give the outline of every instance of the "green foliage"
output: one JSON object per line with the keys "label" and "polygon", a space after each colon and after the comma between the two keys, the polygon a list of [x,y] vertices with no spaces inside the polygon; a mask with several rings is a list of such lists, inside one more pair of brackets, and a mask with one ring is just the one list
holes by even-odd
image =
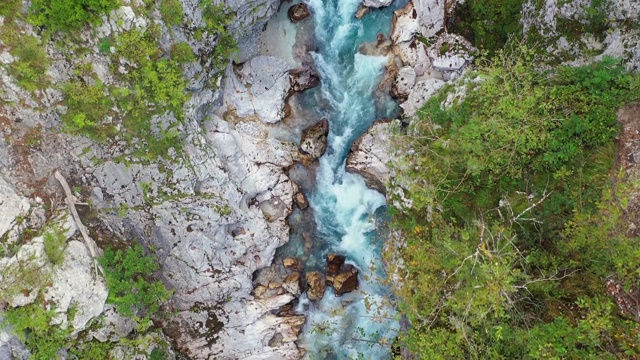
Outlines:
{"label": "green foliage", "polygon": [[111,44],[108,37],[103,37],[103,38],[98,45],[98,49],[100,53],[105,54],[110,54]]}
{"label": "green foliage", "polygon": [[[187,85],[182,73],[182,68],[178,60],[163,58],[157,43],[158,27],[151,27],[145,32],[135,29],[120,35],[115,41],[116,55],[126,61],[126,73],[119,79],[126,85],[122,87],[107,87],[97,80],[86,80],[92,77],[92,70],[76,72],[77,80],[73,80],[63,86],[68,112],[62,117],[66,131],[87,136],[98,141],[106,141],[118,135],[133,145],[134,155],[144,160],[152,160],[160,156],[167,156],[169,149],[180,150],[180,140],[173,124],[165,129],[153,128],[152,116],[172,112],[180,122],[183,115],[183,106],[188,97],[185,91]],[[111,52],[109,40],[104,38],[105,51]],[[122,125],[117,133],[118,121]]]}
{"label": "green foliage", "polygon": [[63,86],[63,92],[66,104],[68,108],[66,113],[61,117],[65,126],[65,130],[69,132],[83,134],[99,141],[104,141],[110,132],[104,130],[110,126],[102,126],[104,118],[109,115],[113,106],[113,102],[108,95],[107,89],[101,82],[97,81],[92,84],[82,81],[71,81]]}
{"label": "green foliage", "polygon": [[5,315],[5,319],[12,327],[17,336],[25,345],[31,353],[31,359],[38,360],[45,360],[60,359],[56,352],[64,347],[69,335],[69,331],[50,324],[55,314],[54,310],[47,310],[36,304],[30,304],[25,306],[16,308],[9,309]]}
{"label": "green foliage", "polygon": [[97,24],[100,20],[100,15],[104,14],[121,6],[122,0],[33,0],[28,19],[34,25],[41,26],[51,31],[70,31],[77,30],[88,24]]}
{"label": "green foliage", "polygon": [[145,255],[142,247],[136,245],[124,251],[107,248],[99,261],[106,273],[106,277],[109,294],[107,301],[115,305],[118,312],[126,316],[136,318],[142,315],[150,315],[156,313],[162,304],[167,301],[171,294],[160,281],[152,280],[152,274],[159,269],[157,264],[152,256]]}
{"label": "green foliage", "polygon": [[562,67],[545,71],[535,69],[532,50],[522,47],[507,52],[497,51],[492,62],[480,61],[478,70],[461,83],[467,88],[464,98],[453,99],[449,108],[440,104],[453,94],[450,86],[424,104],[417,119],[395,140],[400,156],[392,165],[412,204],[412,209],[395,209],[393,225],[407,240],[406,247],[398,249],[403,257],[406,286],[398,290],[402,310],[413,326],[401,339],[422,358],[447,359],[537,358],[602,359],[638,356],[638,324],[621,318],[605,291],[602,279],[613,275],[624,280],[626,288],[640,284],[640,275],[636,270],[640,257],[640,239],[626,236],[621,199],[629,198],[630,190],[611,182],[615,137],[618,131],[616,110],[637,97],[638,75],[629,74],[613,59],[578,68]]}
{"label": "green foliage", "polygon": [[181,3],[177,0],[161,0],[159,9],[161,16],[163,20],[167,26],[175,26],[181,24],[183,20],[184,14]]}
{"label": "green foliage", "polygon": [[0,16],[2,16],[6,17],[15,15],[20,10],[21,6],[21,1],[19,0],[3,0],[0,4]]}
{"label": "green foliage", "polygon": [[506,44],[511,36],[517,36],[521,33],[520,16],[524,0],[470,0],[458,5],[455,11],[458,22],[449,30],[461,34],[472,42],[479,49],[488,51],[491,54],[500,49]]}
{"label": "green foliage", "polygon": [[182,64],[194,61],[197,59],[191,48],[186,42],[181,42],[173,45],[170,51],[171,60],[172,59],[178,63]]}
{"label": "green foliage", "polygon": [[44,232],[44,249],[45,253],[49,259],[54,265],[58,265],[62,263],[64,259],[64,252],[67,238],[63,231],[56,227],[54,227],[49,229]]}
{"label": "green foliage", "polygon": [[14,62],[10,64],[9,73],[16,78],[20,86],[29,91],[33,91],[39,88],[45,87],[48,83],[48,78],[45,74],[49,66],[49,61],[43,48],[36,37],[26,35],[21,37],[19,43],[15,43],[13,48],[11,54],[17,58]]}
{"label": "green foliage", "polygon": [[235,15],[231,13],[230,9],[223,3],[217,4],[210,0],[205,0],[200,3],[202,9],[205,26],[204,30],[210,35],[214,35],[217,39],[217,43],[210,57],[214,69],[222,70],[227,65],[229,61],[238,51],[237,44],[233,35],[228,32],[228,26],[232,24],[235,19]]}
{"label": "green foliage", "polygon": [[109,352],[113,345],[109,342],[90,341],[90,342],[81,343],[77,343],[68,350],[71,355],[71,359],[85,360],[100,359],[109,359]]}

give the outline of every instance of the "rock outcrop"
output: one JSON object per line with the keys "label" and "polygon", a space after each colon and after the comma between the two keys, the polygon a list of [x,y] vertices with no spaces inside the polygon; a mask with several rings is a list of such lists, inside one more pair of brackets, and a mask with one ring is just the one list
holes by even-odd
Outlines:
{"label": "rock outcrop", "polygon": [[325,276],[319,272],[310,272],[306,274],[307,290],[307,295],[308,299],[314,301],[321,300],[324,295],[326,288],[325,280]]}
{"label": "rock outcrop", "polygon": [[390,171],[387,165],[391,159],[391,139],[394,122],[390,120],[381,120],[375,122],[370,129],[358,138],[352,146],[346,161],[346,170],[361,175],[369,187],[383,194],[386,194],[385,184],[387,184],[390,178]]}
{"label": "rock outcrop", "polygon": [[342,268],[338,274],[334,278],[333,283],[333,287],[335,291],[336,297],[346,293],[351,292],[357,289],[358,285],[358,275],[359,271],[354,266],[350,264],[345,264]]}
{"label": "rock outcrop", "polygon": [[303,130],[299,150],[302,156],[303,163],[308,164],[322,156],[325,152],[327,148],[327,138],[329,131],[329,124],[327,119],[322,119],[322,120],[311,126]]}
{"label": "rock outcrop", "polygon": [[301,4],[292,5],[288,10],[288,15],[291,21],[291,22],[296,23],[310,16],[311,14],[309,10],[307,5],[304,3],[299,3]]}
{"label": "rock outcrop", "polygon": [[225,75],[225,88],[223,98],[226,104],[241,118],[255,117],[266,124],[276,123],[284,118],[285,102],[291,88],[291,84],[288,65],[281,59],[271,56],[257,56],[235,69],[229,68]]}

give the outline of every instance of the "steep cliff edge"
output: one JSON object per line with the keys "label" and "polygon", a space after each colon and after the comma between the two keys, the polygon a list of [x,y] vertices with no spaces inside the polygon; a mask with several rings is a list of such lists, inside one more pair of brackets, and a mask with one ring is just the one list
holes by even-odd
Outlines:
{"label": "steep cliff edge", "polygon": [[[227,1],[218,5],[206,2],[183,0],[146,3],[131,1],[105,15],[94,25],[71,31],[51,32],[8,14],[1,20],[12,33],[0,42],[2,108],[0,112],[0,175],[3,197],[0,224],[3,261],[10,261],[39,242],[26,235],[54,222],[54,210],[65,212],[64,195],[52,173],[58,169],[72,184],[83,221],[100,247],[124,248],[139,242],[161,265],[155,275],[174,291],[170,302],[163,305],[168,316],[152,317],[153,324],[163,332],[160,336],[173,345],[165,350],[170,355],[178,352],[195,359],[296,359],[301,356],[294,344],[304,317],[278,317],[270,312],[291,301],[288,295],[258,301],[251,296],[252,276],[255,270],[270,265],[276,248],[288,241],[287,217],[292,208],[293,188],[283,169],[291,165],[298,154],[296,144],[274,139],[268,126],[284,118],[285,99],[292,93],[289,66],[276,57],[258,56],[257,38],[278,8],[279,1]],[[88,306],[72,292],[70,301],[84,318],[71,323],[74,332],[91,331],[84,341],[103,339],[97,317],[110,311],[102,294]],[[43,52],[44,74],[30,83],[19,70],[29,54],[19,53],[18,36],[27,36],[35,52]],[[65,262],[60,266],[52,287],[63,286],[64,271],[81,271],[79,265],[66,265],[83,246],[78,235],[68,234],[69,242],[63,245]],[[51,290],[51,283],[29,288],[30,298],[16,304],[16,298],[5,299],[11,307],[31,303]],[[3,336],[0,348],[21,359],[25,350]],[[129,329],[109,336],[139,338]],[[238,39],[238,51],[234,53],[229,35]],[[238,66],[228,65],[227,55],[232,55]],[[105,285],[96,273],[89,280]],[[26,14],[29,4],[15,3]],[[164,346],[161,338],[151,341]]]}

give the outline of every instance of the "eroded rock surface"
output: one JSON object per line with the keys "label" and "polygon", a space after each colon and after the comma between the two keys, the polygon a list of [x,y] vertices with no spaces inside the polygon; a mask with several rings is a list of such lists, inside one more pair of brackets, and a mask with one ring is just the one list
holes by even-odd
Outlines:
{"label": "eroded rock surface", "polygon": [[329,124],[327,119],[322,119],[322,120],[311,126],[303,130],[299,150],[307,162],[310,162],[321,157],[325,153],[327,146],[327,138],[329,131]]}
{"label": "eroded rock surface", "polygon": [[288,13],[289,19],[290,17],[291,22],[296,23],[310,16],[311,14],[309,10],[307,5],[305,3],[301,3],[299,4],[293,5],[289,8]]}
{"label": "eroded rock surface", "polygon": [[309,299],[313,301],[321,300],[324,295],[326,289],[325,276],[318,272],[310,272],[306,274],[307,290],[307,295]]}
{"label": "eroded rock surface", "polygon": [[367,185],[371,188],[378,191],[383,194],[386,194],[385,184],[387,184],[390,178],[390,171],[387,164],[391,161],[391,139],[394,122],[387,120],[381,120],[374,123],[371,128],[357,139],[352,146],[346,161],[346,167],[347,171],[359,174],[363,177]]}

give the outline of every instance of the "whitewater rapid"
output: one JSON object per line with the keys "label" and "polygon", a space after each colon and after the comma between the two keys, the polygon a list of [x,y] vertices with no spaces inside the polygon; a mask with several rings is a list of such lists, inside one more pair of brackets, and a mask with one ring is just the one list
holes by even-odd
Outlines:
{"label": "whitewater rapid", "polygon": [[391,115],[377,113],[374,94],[389,59],[384,56],[368,56],[358,53],[359,45],[365,41],[375,41],[378,32],[388,35],[392,9],[375,10],[362,20],[355,19],[354,15],[362,0],[310,0],[306,3],[312,11],[318,49],[312,56],[322,80],[319,90],[310,93],[310,103],[320,108],[316,110],[330,121],[327,152],[319,161],[315,186],[309,195],[309,202],[314,214],[317,229],[314,255],[306,262],[321,268],[327,253],[346,255],[347,261],[360,270],[358,290],[337,298],[329,286],[322,300],[315,304],[308,301],[303,294],[297,309],[308,317],[301,340],[308,359],[391,359],[391,345],[397,334],[399,327],[395,309],[390,300],[390,292],[383,282],[384,275],[381,256],[382,244],[376,235],[375,214],[383,211],[386,203],[383,195],[368,188],[361,176],[345,172],[345,160],[351,145],[376,119]]}

